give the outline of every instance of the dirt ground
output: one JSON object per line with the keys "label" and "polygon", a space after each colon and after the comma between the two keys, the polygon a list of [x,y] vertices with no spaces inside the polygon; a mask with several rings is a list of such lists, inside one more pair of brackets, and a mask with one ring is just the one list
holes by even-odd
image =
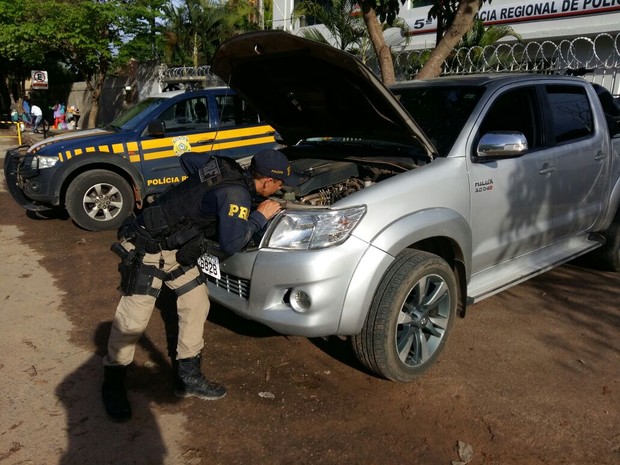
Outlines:
{"label": "dirt ground", "polygon": [[[63,215],[50,218],[29,215],[12,201],[2,181],[0,200],[0,464],[146,464],[150,465],[391,464],[620,464],[620,275],[564,266],[471,307],[465,319],[459,319],[440,362],[418,381],[404,385],[369,376],[356,364],[345,340],[285,337],[213,305],[207,323],[203,371],[230,390],[221,401],[177,400],[171,392],[171,373],[160,312],[156,310],[137,351],[129,382],[134,418],[126,425],[109,422],[100,403],[101,360],[117,300],[117,258],[108,250],[115,233],[90,233],[79,229]],[[161,298],[159,310],[171,304]]]}

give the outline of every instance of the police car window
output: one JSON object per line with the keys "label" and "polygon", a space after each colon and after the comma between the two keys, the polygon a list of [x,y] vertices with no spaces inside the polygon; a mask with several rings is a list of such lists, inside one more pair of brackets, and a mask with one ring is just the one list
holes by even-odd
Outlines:
{"label": "police car window", "polygon": [[546,88],[553,119],[553,130],[556,143],[561,143],[585,137],[592,135],[594,131],[592,114],[588,99],[584,88],[580,86],[554,85],[548,85]]}
{"label": "police car window", "polygon": [[215,97],[217,105],[217,112],[219,119],[220,127],[235,126],[252,124],[256,124],[260,122],[260,118],[256,111],[254,111],[239,95],[221,95]]}
{"label": "police car window", "polygon": [[208,108],[206,98],[194,98],[178,102],[174,105],[163,112],[160,118],[164,122],[166,129],[166,133],[172,134],[205,130],[209,128]]}

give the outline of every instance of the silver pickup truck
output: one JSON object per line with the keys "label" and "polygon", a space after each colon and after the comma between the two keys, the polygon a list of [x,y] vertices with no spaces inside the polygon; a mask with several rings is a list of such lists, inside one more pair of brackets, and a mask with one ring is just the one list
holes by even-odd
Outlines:
{"label": "silver pickup truck", "polygon": [[457,314],[464,315],[466,306],[577,257],[586,256],[596,267],[620,271],[620,182],[619,108],[609,93],[579,78],[528,74],[479,75],[406,82],[386,88],[368,68],[350,54],[282,32],[270,31],[237,36],[219,48],[212,69],[253,105],[279,133],[283,149],[303,181],[295,187],[283,190],[279,198],[285,207],[252,247],[210,268],[209,287],[212,299],[249,319],[259,321],[281,333],[311,337],[337,335],[350,337],[354,351],[363,365],[378,376],[408,382],[432,366],[443,349]]}

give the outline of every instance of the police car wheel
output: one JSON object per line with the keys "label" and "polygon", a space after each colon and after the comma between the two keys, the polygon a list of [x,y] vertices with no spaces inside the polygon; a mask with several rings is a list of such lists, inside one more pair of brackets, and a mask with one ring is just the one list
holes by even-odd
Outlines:
{"label": "police car wheel", "polygon": [[99,231],[117,229],[134,208],[134,198],[132,190],[128,182],[118,174],[104,170],[94,170],[83,173],[75,178],[68,188],[66,195],[66,208],[73,221],[79,226],[90,231]]}

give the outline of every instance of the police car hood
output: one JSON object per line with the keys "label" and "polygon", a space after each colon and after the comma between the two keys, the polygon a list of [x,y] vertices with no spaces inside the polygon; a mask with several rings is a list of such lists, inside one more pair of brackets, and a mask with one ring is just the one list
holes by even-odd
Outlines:
{"label": "police car hood", "polygon": [[432,143],[398,101],[369,68],[351,54],[321,43],[309,40],[281,31],[261,31],[239,35],[223,43],[216,53],[211,69],[231,87],[253,105],[272,127],[276,129],[287,144],[294,144],[303,139],[318,137],[336,137],[378,140],[409,144],[421,144],[431,157],[437,152]]}
{"label": "police car hood", "polygon": [[38,151],[51,144],[58,143],[60,144],[53,148],[57,152],[62,150],[68,147],[72,147],[85,144],[88,139],[114,134],[113,132],[102,129],[89,129],[85,130],[72,131],[44,139],[33,144],[29,148],[29,152]]}

